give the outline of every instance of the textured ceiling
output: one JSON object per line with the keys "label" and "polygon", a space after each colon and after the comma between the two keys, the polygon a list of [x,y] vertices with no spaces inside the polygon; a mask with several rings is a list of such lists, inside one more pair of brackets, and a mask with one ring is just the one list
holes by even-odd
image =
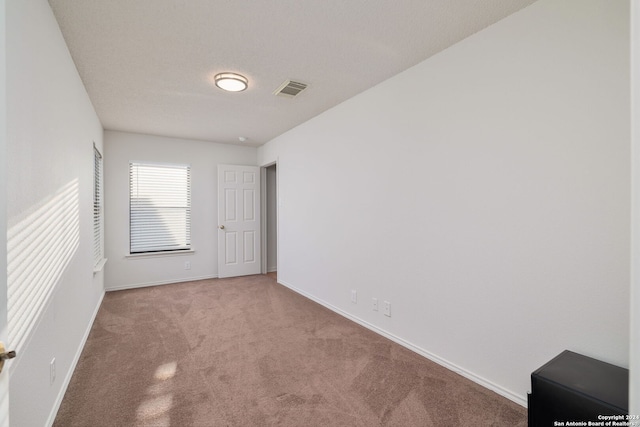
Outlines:
{"label": "textured ceiling", "polygon": [[[162,0],[49,0],[78,70],[104,128],[108,129],[237,144],[240,136],[248,138],[243,144],[258,146],[328,109],[427,58],[529,4],[535,0]],[[224,71],[239,72],[249,79],[249,89],[239,93],[225,93],[212,84],[212,76]],[[307,83],[310,87],[293,100],[272,94],[287,78]]]}

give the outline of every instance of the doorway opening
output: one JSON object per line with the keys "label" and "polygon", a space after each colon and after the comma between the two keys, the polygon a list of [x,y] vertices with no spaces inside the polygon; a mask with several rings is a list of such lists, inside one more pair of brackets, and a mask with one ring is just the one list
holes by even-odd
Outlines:
{"label": "doorway opening", "polygon": [[262,198],[263,202],[262,207],[262,273],[270,276],[277,280],[278,260],[278,178],[277,163],[272,163],[261,168],[262,174]]}

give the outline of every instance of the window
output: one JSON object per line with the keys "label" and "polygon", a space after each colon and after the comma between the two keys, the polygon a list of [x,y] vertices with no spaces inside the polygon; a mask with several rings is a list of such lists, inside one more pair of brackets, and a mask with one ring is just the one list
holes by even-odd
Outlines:
{"label": "window", "polygon": [[190,177],[190,165],[155,164],[147,163],[130,162],[130,253],[135,254],[187,250],[191,250],[190,231],[191,198]]}
{"label": "window", "polygon": [[101,262],[103,265],[103,246],[102,242],[103,228],[103,216],[102,173],[102,156],[94,144],[93,148],[94,154],[94,181],[93,204],[93,223],[94,245],[93,251],[94,255],[94,269],[101,266]]}

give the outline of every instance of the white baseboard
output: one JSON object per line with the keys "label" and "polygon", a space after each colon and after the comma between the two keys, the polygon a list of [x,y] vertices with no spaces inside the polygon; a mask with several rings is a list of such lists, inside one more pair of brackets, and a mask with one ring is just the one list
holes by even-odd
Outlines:
{"label": "white baseboard", "polygon": [[194,281],[212,279],[218,278],[218,275],[209,275],[211,276],[194,277],[179,279],[170,280],[164,281],[150,282],[134,284],[130,284],[115,286],[105,286],[105,291],[107,292],[123,290],[154,286],[164,285],[168,284],[189,282]]}
{"label": "white baseboard", "polygon": [[100,308],[106,292],[102,292],[84,334],[72,361],[69,369],[65,377],[59,393],[55,401],[51,412],[46,424],[46,426],[51,427],[54,422],[59,409],[72,377],[89,335]]}
{"label": "white baseboard", "polygon": [[526,396],[521,396],[463,368],[420,347],[415,345],[380,328],[349,313],[322,300],[290,284],[278,279],[278,283],[309,299],[362,326],[378,334],[383,336],[400,345],[442,366],[496,393],[526,408],[527,404]]}
{"label": "white baseboard", "polygon": [[277,270],[277,266],[272,266],[274,267],[269,267],[267,268],[267,272],[276,272]]}

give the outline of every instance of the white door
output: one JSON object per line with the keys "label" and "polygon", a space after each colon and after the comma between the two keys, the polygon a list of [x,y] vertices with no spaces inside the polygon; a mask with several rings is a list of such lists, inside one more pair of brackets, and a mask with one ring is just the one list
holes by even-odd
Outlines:
{"label": "white door", "polygon": [[250,166],[226,165],[218,165],[218,274],[219,278],[257,274],[261,272],[260,235],[260,172],[258,167]]}
{"label": "white door", "polygon": [[[7,124],[6,119],[7,106],[6,93],[6,50],[5,46],[6,38],[6,0],[0,0],[0,125],[0,340],[7,344],[8,335],[7,318],[7,296],[6,249],[7,245],[6,236],[6,226],[7,222],[6,213],[7,204],[6,191],[6,177],[7,171],[6,156],[7,152],[6,147]],[[0,376],[0,427],[9,427],[9,375],[8,362]]]}
{"label": "white door", "polygon": [[[8,305],[7,300],[6,245],[6,216],[5,214],[6,202],[5,194],[0,192],[0,228],[0,326],[0,342],[3,342],[6,351],[11,350],[8,340],[7,309]],[[4,367],[0,375],[0,427],[9,427],[9,365],[12,363],[9,361],[4,363]],[[0,164],[0,174],[4,173],[3,169],[4,164]]]}

